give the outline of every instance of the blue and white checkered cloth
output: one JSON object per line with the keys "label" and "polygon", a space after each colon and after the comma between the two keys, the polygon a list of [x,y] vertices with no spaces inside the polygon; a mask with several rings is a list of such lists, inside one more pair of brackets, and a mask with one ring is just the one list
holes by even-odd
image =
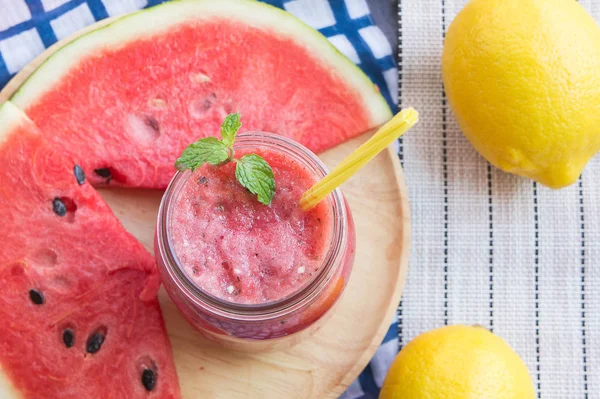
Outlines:
{"label": "blue and white checkered cloth", "polygon": [[[59,40],[84,27],[102,19],[123,14],[161,3],[165,0],[0,0],[0,89],[23,67],[46,48]],[[380,29],[373,24],[366,0],[264,0],[273,5],[285,9],[325,35],[337,48],[364,71],[379,88],[393,110],[397,110],[398,75],[390,44]],[[388,368],[398,350],[397,323],[393,320],[382,344],[368,366],[342,396],[343,399],[376,399]]]}

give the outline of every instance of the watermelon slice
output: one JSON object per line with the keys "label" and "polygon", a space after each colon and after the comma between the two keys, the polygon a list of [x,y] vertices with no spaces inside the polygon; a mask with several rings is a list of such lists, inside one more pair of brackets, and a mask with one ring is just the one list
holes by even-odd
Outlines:
{"label": "watermelon slice", "polygon": [[126,232],[100,197],[87,182],[81,168],[57,152],[45,143],[34,124],[18,109],[8,102],[0,107],[0,206],[4,211],[0,250],[0,375],[0,398],[178,398],[180,394],[170,346],[156,297],[158,281],[153,259],[137,241]]}
{"label": "watermelon slice", "polygon": [[84,35],[61,48],[35,71],[10,100],[24,110],[39,127],[47,139],[65,150],[85,168],[92,183],[161,188],[167,185],[174,172],[173,163],[184,147],[198,138],[217,134],[220,123],[227,114],[238,111],[243,115],[243,131],[261,130],[279,133],[299,141],[315,152],[323,151],[388,120],[392,113],[377,89],[357,67],[335,50],[323,36],[288,13],[263,3],[235,0],[199,0],[170,2],[122,18],[111,24]]}

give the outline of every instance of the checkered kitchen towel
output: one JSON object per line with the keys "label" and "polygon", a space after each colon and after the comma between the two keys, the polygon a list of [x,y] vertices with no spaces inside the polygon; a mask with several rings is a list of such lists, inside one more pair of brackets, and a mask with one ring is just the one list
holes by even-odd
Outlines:
{"label": "checkered kitchen towel", "polygon": [[[104,18],[123,14],[160,3],[164,0],[0,0],[0,90],[10,78],[37,55],[55,42],[84,27]],[[397,96],[397,67],[393,58],[391,46],[379,28],[373,25],[366,0],[266,0],[266,2],[289,11],[323,34],[345,55],[364,70],[381,91],[393,110],[396,110]],[[371,363],[344,395],[343,399],[366,398],[375,398],[386,371],[398,350],[397,323],[393,320],[382,345]]]}

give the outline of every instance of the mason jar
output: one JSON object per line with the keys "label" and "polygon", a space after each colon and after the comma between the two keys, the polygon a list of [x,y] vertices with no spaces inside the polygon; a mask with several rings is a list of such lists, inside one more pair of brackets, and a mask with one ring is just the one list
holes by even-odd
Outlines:
{"label": "mason jar", "polygon": [[[355,252],[355,233],[351,212],[339,188],[323,200],[331,215],[328,234],[329,244],[317,270],[308,281],[287,296],[262,303],[242,304],[220,298],[206,291],[190,278],[179,258],[173,240],[173,230],[176,226],[173,215],[177,200],[186,184],[191,184],[194,174],[190,170],[176,173],[163,196],[159,210],[155,238],[155,255],[159,271],[166,291],[173,302],[190,324],[196,328],[204,337],[234,349],[247,351],[279,349],[293,344],[312,333],[321,326],[344,291],[351,271]],[[263,132],[247,132],[236,137],[234,148],[235,153],[246,153],[260,150],[280,154],[297,163],[314,177],[315,182],[327,175],[327,169],[314,153],[298,143],[282,136]]]}

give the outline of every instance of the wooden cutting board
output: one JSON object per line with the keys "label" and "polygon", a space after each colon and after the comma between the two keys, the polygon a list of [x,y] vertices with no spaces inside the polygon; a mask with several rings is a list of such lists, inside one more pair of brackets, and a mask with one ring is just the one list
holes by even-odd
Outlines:
{"label": "wooden cutting board", "polygon": [[[408,267],[410,230],[409,209],[406,186],[397,156],[391,148],[379,155],[347,183],[342,188],[350,205],[356,226],[357,240],[356,258],[352,274],[344,294],[330,319],[313,335],[294,347],[282,351],[256,354],[238,353],[225,350],[203,339],[183,318],[162,289],[159,295],[174,352],[175,360],[184,398],[220,398],[225,399],[248,398],[315,398],[337,398],[358,375],[372,357],[388,329],[400,298]],[[125,227],[151,251],[157,210],[163,192],[137,189],[101,189],[101,193]],[[25,67],[0,93],[0,103],[8,99],[31,73],[40,64],[60,47],[74,38],[110,22],[106,20],[95,24],[57,43]],[[324,153],[321,157],[330,169],[369,137],[370,132]]]}

